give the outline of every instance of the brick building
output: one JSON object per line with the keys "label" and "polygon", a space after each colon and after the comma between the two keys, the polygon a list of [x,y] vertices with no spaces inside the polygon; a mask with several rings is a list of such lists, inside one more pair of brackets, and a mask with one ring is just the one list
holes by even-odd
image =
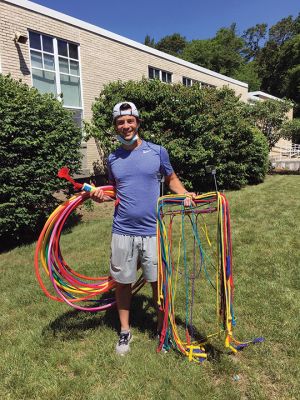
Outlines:
{"label": "brick building", "polygon": [[[117,80],[139,80],[144,77],[151,79],[155,78],[167,83],[180,82],[185,85],[192,85],[195,80],[204,86],[209,85],[219,88],[225,85],[233,89],[243,102],[248,100],[248,84],[228,77],[151,48],[88,23],[26,0],[0,0],[0,72],[4,74],[10,73],[13,78],[20,79],[26,83],[35,86],[42,92],[53,92],[58,98],[62,100],[65,107],[73,111],[75,119],[79,125],[82,119],[89,120],[91,116],[91,107],[94,100],[99,94],[104,84]],[[82,169],[85,174],[93,173],[93,163],[102,158],[93,139],[87,143],[82,142],[82,150],[84,155]]]}

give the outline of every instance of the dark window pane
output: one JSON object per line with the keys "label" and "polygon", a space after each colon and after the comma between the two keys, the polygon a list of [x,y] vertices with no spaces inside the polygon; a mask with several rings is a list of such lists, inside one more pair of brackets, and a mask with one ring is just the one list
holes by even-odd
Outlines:
{"label": "dark window pane", "polygon": [[53,48],[53,41],[52,37],[47,36],[43,35],[42,34],[43,47],[43,51],[49,52],[50,53],[54,53]]}
{"label": "dark window pane", "polygon": [[78,60],[78,46],[74,44],[69,43],[69,57],[74,59]]}
{"label": "dark window pane", "polygon": [[153,70],[155,71],[155,78],[158,79],[159,79],[159,70],[157,69]]}
{"label": "dark window pane", "polygon": [[150,79],[154,79],[154,69],[150,67],[149,68],[149,77]]}
{"label": "dark window pane", "polygon": [[166,72],[164,71],[162,71],[162,81],[164,82],[168,81],[166,79]]}
{"label": "dark window pane", "polygon": [[58,40],[58,54],[63,56],[68,57],[67,43],[66,41]]}
{"label": "dark window pane", "polygon": [[30,47],[32,48],[41,50],[41,47],[40,34],[35,33],[33,32],[29,32],[30,43]]}
{"label": "dark window pane", "polygon": [[77,127],[81,129],[83,128],[82,117],[82,110],[78,110],[70,109],[68,110],[72,113],[73,119]]}
{"label": "dark window pane", "polygon": [[167,82],[170,83],[172,82],[172,74],[171,73],[167,73]]}

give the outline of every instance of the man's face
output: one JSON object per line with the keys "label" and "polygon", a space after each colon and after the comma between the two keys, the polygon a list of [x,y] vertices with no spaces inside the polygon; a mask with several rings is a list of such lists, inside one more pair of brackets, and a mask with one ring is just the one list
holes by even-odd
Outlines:
{"label": "man's face", "polygon": [[125,116],[120,116],[116,118],[115,124],[115,128],[118,134],[119,134],[126,140],[131,140],[134,136],[137,131],[139,124],[135,116],[129,115],[123,115]]}

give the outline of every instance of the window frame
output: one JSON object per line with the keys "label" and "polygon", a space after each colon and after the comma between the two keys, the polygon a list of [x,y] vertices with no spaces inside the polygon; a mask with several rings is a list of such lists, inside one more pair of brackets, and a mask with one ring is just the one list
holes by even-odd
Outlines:
{"label": "window frame", "polygon": [[[29,29],[28,32],[29,37],[31,33],[39,35],[40,39],[40,43],[41,49],[36,49],[31,47],[30,40],[28,41],[29,51],[30,66],[31,78],[31,84],[34,88],[33,77],[33,69],[54,73],[55,81],[56,93],[53,93],[59,101],[63,102],[62,87],[60,77],[62,75],[79,79],[80,97],[80,106],[75,106],[67,105],[63,103],[63,107],[67,109],[74,110],[82,110],[83,112],[84,106],[83,94],[82,79],[81,61],[80,50],[80,44],[58,37],[41,32],[36,31]],[[41,54],[42,58],[42,68],[33,66],[32,63],[31,56],[32,52],[37,52]],[[53,48],[53,53],[43,50],[43,42],[42,37],[44,36],[52,38]],[[66,42],[68,45],[68,56],[63,56],[58,54],[58,41],[60,40]],[[45,68],[44,58],[44,54],[53,56],[54,69],[50,70],[50,69]],[[68,73],[60,71],[59,59],[60,57],[68,61]],[[78,54],[78,59],[74,59],[73,57],[70,57],[69,50],[69,44],[76,45]],[[70,61],[74,61],[78,62],[78,76],[70,72]]]}
{"label": "window frame", "polygon": [[[182,76],[182,84],[187,87],[190,87],[194,85],[194,84],[198,84],[200,88],[206,88],[204,87],[212,88],[216,88],[216,86],[202,81],[196,80],[192,78],[190,78],[186,76]],[[190,84],[188,85],[184,83],[184,80],[186,80],[190,81]]]}
{"label": "window frame", "polygon": [[216,86],[205,82],[199,82],[201,83],[201,87],[204,88],[216,88]]}
{"label": "window frame", "polygon": [[[194,84],[198,84],[200,87],[201,88],[202,86],[202,82],[198,80],[196,80],[192,78],[190,78],[186,76],[182,76],[182,84],[186,87],[190,87],[194,85]],[[184,81],[184,80],[188,80],[190,83],[189,85],[185,84]]]}
{"label": "window frame", "polygon": [[[172,84],[173,82],[173,73],[169,71],[160,69],[152,66],[150,65],[148,65],[148,79],[157,79],[164,83],[168,84]],[[154,77],[150,77],[150,70],[153,70],[154,74],[153,72]],[[165,75],[165,79],[164,81],[164,77]]]}

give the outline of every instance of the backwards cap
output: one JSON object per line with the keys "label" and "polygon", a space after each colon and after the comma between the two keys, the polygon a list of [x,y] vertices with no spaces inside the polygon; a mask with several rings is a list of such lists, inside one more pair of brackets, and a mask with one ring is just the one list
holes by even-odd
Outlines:
{"label": "backwards cap", "polygon": [[[139,113],[134,103],[130,102],[121,102],[117,104],[116,104],[113,109],[113,122],[117,117],[121,116],[126,115],[132,115],[138,118],[139,118]],[[125,110],[119,108],[124,105],[128,105],[128,108],[125,107]]]}

